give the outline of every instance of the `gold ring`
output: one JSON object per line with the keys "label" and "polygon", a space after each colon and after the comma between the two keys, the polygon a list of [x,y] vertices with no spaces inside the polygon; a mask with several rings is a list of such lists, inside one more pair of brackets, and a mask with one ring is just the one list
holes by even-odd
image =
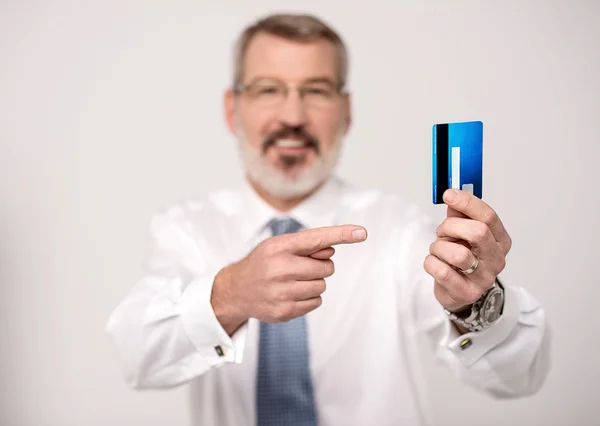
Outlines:
{"label": "gold ring", "polygon": [[474,260],[470,267],[466,270],[461,270],[462,273],[466,275],[473,274],[471,273],[475,272],[478,266],[479,262],[477,256],[474,256]]}

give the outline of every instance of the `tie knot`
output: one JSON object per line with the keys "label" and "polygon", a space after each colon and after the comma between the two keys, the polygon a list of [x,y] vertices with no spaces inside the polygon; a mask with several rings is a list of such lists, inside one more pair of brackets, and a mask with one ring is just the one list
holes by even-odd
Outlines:
{"label": "tie knot", "polygon": [[302,226],[299,222],[292,218],[283,218],[281,219],[273,219],[269,224],[273,236],[296,232],[302,228]]}

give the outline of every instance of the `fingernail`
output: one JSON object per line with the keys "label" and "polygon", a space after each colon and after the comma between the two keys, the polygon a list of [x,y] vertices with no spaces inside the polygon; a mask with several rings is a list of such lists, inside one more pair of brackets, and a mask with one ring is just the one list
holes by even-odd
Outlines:
{"label": "fingernail", "polygon": [[366,239],[366,231],[363,229],[357,229],[352,232],[352,235],[355,241],[362,241]]}
{"label": "fingernail", "polygon": [[452,203],[456,201],[458,197],[458,195],[455,190],[449,190],[445,192],[444,197],[445,201],[449,203]]}

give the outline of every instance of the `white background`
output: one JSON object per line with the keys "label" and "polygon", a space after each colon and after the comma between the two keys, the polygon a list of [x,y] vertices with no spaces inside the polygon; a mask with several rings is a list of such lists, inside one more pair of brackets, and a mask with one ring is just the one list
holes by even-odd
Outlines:
{"label": "white background", "polygon": [[517,401],[494,401],[458,384],[447,371],[432,367],[430,376],[440,425],[592,425],[600,418],[598,352],[600,283],[599,272],[598,179],[600,96],[600,5],[593,1],[398,1],[340,2],[331,0],[293,2],[261,1],[0,1],[0,426],[187,425],[189,400],[185,388],[163,391],[133,392],[125,386],[104,329],[107,316],[137,279],[146,247],[147,224],[152,212],[170,203],[197,196],[211,187],[233,184],[242,176],[234,139],[227,133],[222,116],[221,94],[231,80],[231,43],[245,24],[266,12],[299,10],[317,13],[338,29],[349,45],[355,121],[338,171],[352,182],[406,194],[441,220],[445,209],[431,205],[431,125],[438,122],[484,120],[484,199],[497,210],[515,241],[504,276],[506,282],[523,285],[544,304],[553,328],[553,368],[544,389],[534,397]]}

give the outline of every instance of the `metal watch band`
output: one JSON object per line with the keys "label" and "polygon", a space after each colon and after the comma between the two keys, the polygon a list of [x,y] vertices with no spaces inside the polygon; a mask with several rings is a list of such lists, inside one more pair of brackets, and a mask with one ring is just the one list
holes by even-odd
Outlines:
{"label": "metal watch band", "polygon": [[483,316],[481,311],[490,293],[494,292],[499,290],[503,292],[505,290],[497,278],[493,285],[480,296],[480,298],[471,305],[470,314],[466,317],[460,317],[456,314],[444,308],[444,311],[449,318],[455,322],[461,325],[469,330],[474,332],[481,331],[492,325],[490,324],[485,324],[482,320]]}

